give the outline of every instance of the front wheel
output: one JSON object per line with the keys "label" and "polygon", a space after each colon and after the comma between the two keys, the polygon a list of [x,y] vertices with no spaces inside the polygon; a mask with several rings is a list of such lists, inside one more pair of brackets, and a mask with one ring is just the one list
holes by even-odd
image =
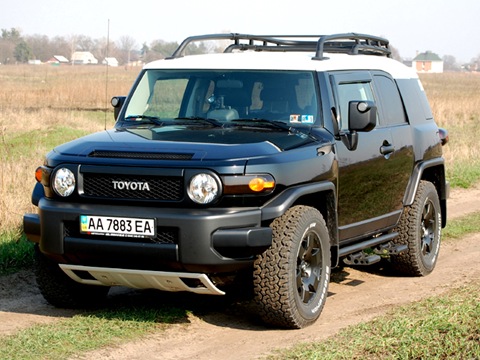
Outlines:
{"label": "front wheel", "polygon": [[435,187],[432,183],[425,181],[421,181],[418,188],[413,204],[409,207],[405,207],[402,217],[397,228],[399,235],[395,241],[398,244],[402,244],[407,245],[408,250],[398,255],[391,256],[391,263],[395,269],[405,274],[413,276],[424,276],[432,272],[436,264],[439,255],[441,235],[441,210],[438,195]]}
{"label": "front wheel", "polygon": [[109,291],[109,287],[93,285],[86,285],[78,283],[73,280],[60,269],[59,265],[42,254],[37,245],[35,247],[35,272],[37,284],[44,298],[51,304],[57,307],[64,308],[88,308],[97,307],[103,303]]}
{"label": "front wheel", "polygon": [[322,310],[326,300],[330,274],[330,244],[328,231],[323,218],[319,211],[313,208],[304,206],[295,206],[287,211],[284,215],[274,220],[271,225],[273,232],[272,246],[257,258],[254,265],[254,287],[255,299],[262,319],[268,324],[289,328],[302,328],[315,322]]}

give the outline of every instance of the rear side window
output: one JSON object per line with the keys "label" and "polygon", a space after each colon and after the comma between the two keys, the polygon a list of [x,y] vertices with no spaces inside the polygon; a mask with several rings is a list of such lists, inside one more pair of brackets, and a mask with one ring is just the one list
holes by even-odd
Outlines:
{"label": "rear side window", "polygon": [[388,126],[403,124],[407,122],[403,104],[397,87],[394,81],[390,78],[384,75],[374,75],[374,84],[376,95],[379,101],[378,105],[380,114],[380,124]]}
{"label": "rear side window", "polygon": [[415,78],[413,79],[400,79],[396,80],[403,99],[410,124],[415,124],[423,122],[426,120],[433,120],[433,116],[424,90],[419,80]]}

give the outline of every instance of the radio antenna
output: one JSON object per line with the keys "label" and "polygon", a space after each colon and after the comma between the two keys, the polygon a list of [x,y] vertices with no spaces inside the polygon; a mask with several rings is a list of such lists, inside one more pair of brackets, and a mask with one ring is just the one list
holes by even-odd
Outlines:
{"label": "radio antenna", "polygon": [[108,19],[107,30],[107,39],[106,50],[105,59],[106,73],[105,94],[105,115],[104,128],[106,131],[107,127],[107,123],[108,103],[108,92],[109,62],[109,43],[110,23],[110,19]]}

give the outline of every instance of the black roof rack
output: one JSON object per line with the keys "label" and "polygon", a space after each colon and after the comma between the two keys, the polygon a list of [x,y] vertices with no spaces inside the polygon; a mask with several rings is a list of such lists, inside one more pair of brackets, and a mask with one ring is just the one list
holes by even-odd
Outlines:
{"label": "black roof rack", "polygon": [[232,42],[223,52],[231,52],[234,50],[241,50],[293,52],[315,52],[314,60],[321,60],[326,59],[323,53],[344,53],[354,55],[360,54],[377,55],[390,57],[389,40],[379,37],[365,34],[349,33],[326,35],[253,35],[245,34],[232,33],[228,34],[211,34],[188,37],[181,43],[172,55],[166,59],[172,59],[182,57],[186,55],[185,51],[188,45],[192,43],[201,41],[224,40],[231,40]]}

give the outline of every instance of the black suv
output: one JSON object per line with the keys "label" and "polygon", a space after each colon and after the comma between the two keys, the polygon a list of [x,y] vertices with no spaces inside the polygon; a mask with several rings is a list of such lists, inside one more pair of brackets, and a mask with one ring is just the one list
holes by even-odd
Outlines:
{"label": "black suv", "polygon": [[[437,127],[420,81],[413,70],[390,58],[388,40],[374,36],[350,33],[321,36],[263,36],[230,34],[196,36],[185,39],[171,57],[145,65],[128,96],[113,98],[116,127],[60,145],[47,155],[44,165],[37,169],[32,199],[39,213],[24,215],[24,230],[30,240],[36,243],[36,279],[43,296],[54,306],[71,307],[94,305],[107,295],[110,285],[221,295],[243,275],[249,273],[259,313],[268,324],[298,329],[316,321],[326,300],[331,269],[342,262],[355,265],[372,264],[384,258],[399,272],[423,277],[434,269],[439,252],[441,230],[446,224],[446,202],[448,192],[441,146],[447,141],[447,132]],[[189,55],[190,46],[200,41],[215,41],[226,46],[222,53]]]}

